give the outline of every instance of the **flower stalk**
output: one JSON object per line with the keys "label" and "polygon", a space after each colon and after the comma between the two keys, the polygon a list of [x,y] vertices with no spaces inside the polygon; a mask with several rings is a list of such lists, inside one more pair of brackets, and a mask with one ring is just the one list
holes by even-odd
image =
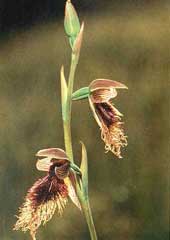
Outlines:
{"label": "flower stalk", "polygon": [[[80,52],[83,33],[84,27],[84,23],[77,34],[77,24],[74,32],[74,23],[71,27],[72,22],[68,20],[71,19],[76,19],[76,25],[78,21],[77,19],[77,15],[75,11],[73,11],[73,7],[68,8],[68,4],[70,6],[71,2],[67,1],[66,5],[65,20],[65,29],[68,36],[68,26],[72,31],[74,36],[69,35],[69,42],[72,38],[75,42],[71,41],[71,49],[72,49],[70,69],[68,80],[68,89],[67,86],[64,75],[63,68],[61,70],[61,76],[62,108],[63,123],[64,131],[64,136],[65,146],[66,152],[71,162],[75,163],[74,162],[72,143],[71,128],[71,122],[72,102],[72,98],[74,82],[76,69],[78,63]],[[88,184],[87,177],[88,179],[87,164],[87,157],[86,154],[82,156],[82,162],[85,166],[85,173],[80,181],[80,186],[77,179],[76,185],[78,197],[85,217],[89,229],[90,235],[92,240],[97,240],[97,236],[94,224],[88,196]],[[85,151],[85,147],[86,146],[82,145],[82,155]],[[76,14],[76,16],[71,16],[71,14]],[[83,156],[86,156],[84,159],[83,160]],[[75,37],[75,33],[78,35]],[[69,19],[67,17],[69,15]],[[82,180],[86,179],[86,181]]]}
{"label": "flower stalk", "polygon": [[67,154],[69,157],[70,161],[74,162],[73,161],[73,152],[72,145],[71,128],[71,114],[72,100],[72,96],[74,80],[75,73],[78,62],[78,58],[76,55],[72,54],[70,70],[68,82],[67,96],[66,101],[65,103],[62,103],[64,113],[63,114],[64,118],[63,116],[64,135],[65,147]]}

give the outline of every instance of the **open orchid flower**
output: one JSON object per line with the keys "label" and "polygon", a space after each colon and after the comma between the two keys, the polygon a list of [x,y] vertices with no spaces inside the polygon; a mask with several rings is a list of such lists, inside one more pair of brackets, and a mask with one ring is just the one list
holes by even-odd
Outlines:
{"label": "open orchid flower", "polygon": [[81,210],[81,207],[78,199],[76,194],[75,185],[75,173],[81,176],[80,169],[74,164],[70,162],[66,154],[62,149],[56,148],[51,148],[47,149],[41,150],[35,155],[39,158],[37,162],[36,166],[38,170],[47,172],[46,176],[36,181],[30,189],[29,189],[25,199],[25,203],[23,205],[19,210],[19,214],[18,219],[14,227],[14,230],[18,230],[20,229],[25,232],[29,230],[32,237],[35,240],[35,235],[37,230],[41,224],[45,225],[44,224],[51,219],[56,209],[58,209],[59,214],[62,214],[63,211],[67,202],[68,196],[69,196],[75,205]]}
{"label": "open orchid flower", "polygon": [[115,108],[111,102],[111,100],[117,96],[117,89],[128,89],[125,85],[116,81],[105,79],[97,79],[92,81],[88,88],[84,88],[80,89],[73,94],[73,100],[82,99],[88,97],[89,99],[89,103],[95,119],[99,126],[101,130],[101,138],[105,143],[105,147],[106,151],[112,151],[118,158],[122,158],[121,153],[121,147],[127,146],[127,138],[124,133],[123,126],[123,122],[121,122],[121,118],[123,115]]}

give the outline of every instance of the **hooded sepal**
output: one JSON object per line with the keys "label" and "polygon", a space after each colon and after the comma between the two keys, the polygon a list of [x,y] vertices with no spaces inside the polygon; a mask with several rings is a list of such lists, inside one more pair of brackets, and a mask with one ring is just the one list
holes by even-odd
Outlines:
{"label": "hooded sepal", "polygon": [[127,89],[129,88],[125,85],[117,81],[112,80],[108,79],[96,79],[92,81],[90,85],[90,90],[93,91],[101,89],[113,88],[118,89]]}
{"label": "hooded sepal", "polygon": [[89,87],[91,95],[90,96],[93,102],[97,103],[106,102],[113,98],[115,98],[117,95],[117,90],[115,89],[127,89],[127,87],[123,84],[119,82],[107,79],[97,79],[93,81],[92,81]]}

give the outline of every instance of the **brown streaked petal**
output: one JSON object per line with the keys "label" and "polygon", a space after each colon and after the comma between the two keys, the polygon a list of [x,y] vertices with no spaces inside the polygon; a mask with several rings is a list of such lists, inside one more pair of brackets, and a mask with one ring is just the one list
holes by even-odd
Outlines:
{"label": "brown streaked petal", "polygon": [[51,158],[47,157],[46,158],[40,159],[38,160],[36,164],[36,168],[40,171],[47,171],[48,172],[50,168],[51,164],[52,166]]}
{"label": "brown streaked petal", "polygon": [[81,210],[81,206],[78,198],[76,193],[75,186],[75,177],[73,173],[70,173],[69,177],[65,178],[64,181],[68,189],[68,194],[73,203]]}
{"label": "brown streaked petal", "polygon": [[115,88],[106,88],[104,89],[105,88],[101,89],[95,90],[93,92],[92,91],[90,96],[93,102],[96,103],[108,102],[111,99],[116,97],[117,96],[117,92]]}
{"label": "brown streaked petal", "polygon": [[89,97],[89,104],[92,111],[94,117],[96,121],[100,128],[102,127],[101,121],[100,120],[97,114],[93,103],[91,97]]}
{"label": "brown streaked petal", "polygon": [[58,159],[68,159],[67,155],[66,155],[65,151],[59,148],[49,148],[47,149],[43,149],[37,152],[36,155],[36,156],[41,157],[55,158]]}

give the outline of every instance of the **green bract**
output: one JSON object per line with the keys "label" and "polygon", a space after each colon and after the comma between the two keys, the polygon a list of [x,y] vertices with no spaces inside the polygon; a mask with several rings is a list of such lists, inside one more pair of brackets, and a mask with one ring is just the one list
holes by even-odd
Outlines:
{"label": "green bract", "polygon": [[60,73],[61,85],[61,98],[62,102],[61,100],[62,106],[62,115],[64,121],[66,117],[66,108],[67,94],[68,90],[67,88],[67,84],[64,74],[64,68],[62,65]]}
{"label": "green bract", "polygon": [[81,88],[73,93],[72,96],[72,100],[79,100],[83,99],[88,98],[90,94],[90,90],[89,87],[83,87],[85,88]]}
{"label": "green bract", "polygon": [[80,169],[81,169],[82,177],[82,181],[84,192],[84,196],[87,200],[88,196],[88,161],[86,148],[83,142],[80,142],[82,146],[82,157]]}

